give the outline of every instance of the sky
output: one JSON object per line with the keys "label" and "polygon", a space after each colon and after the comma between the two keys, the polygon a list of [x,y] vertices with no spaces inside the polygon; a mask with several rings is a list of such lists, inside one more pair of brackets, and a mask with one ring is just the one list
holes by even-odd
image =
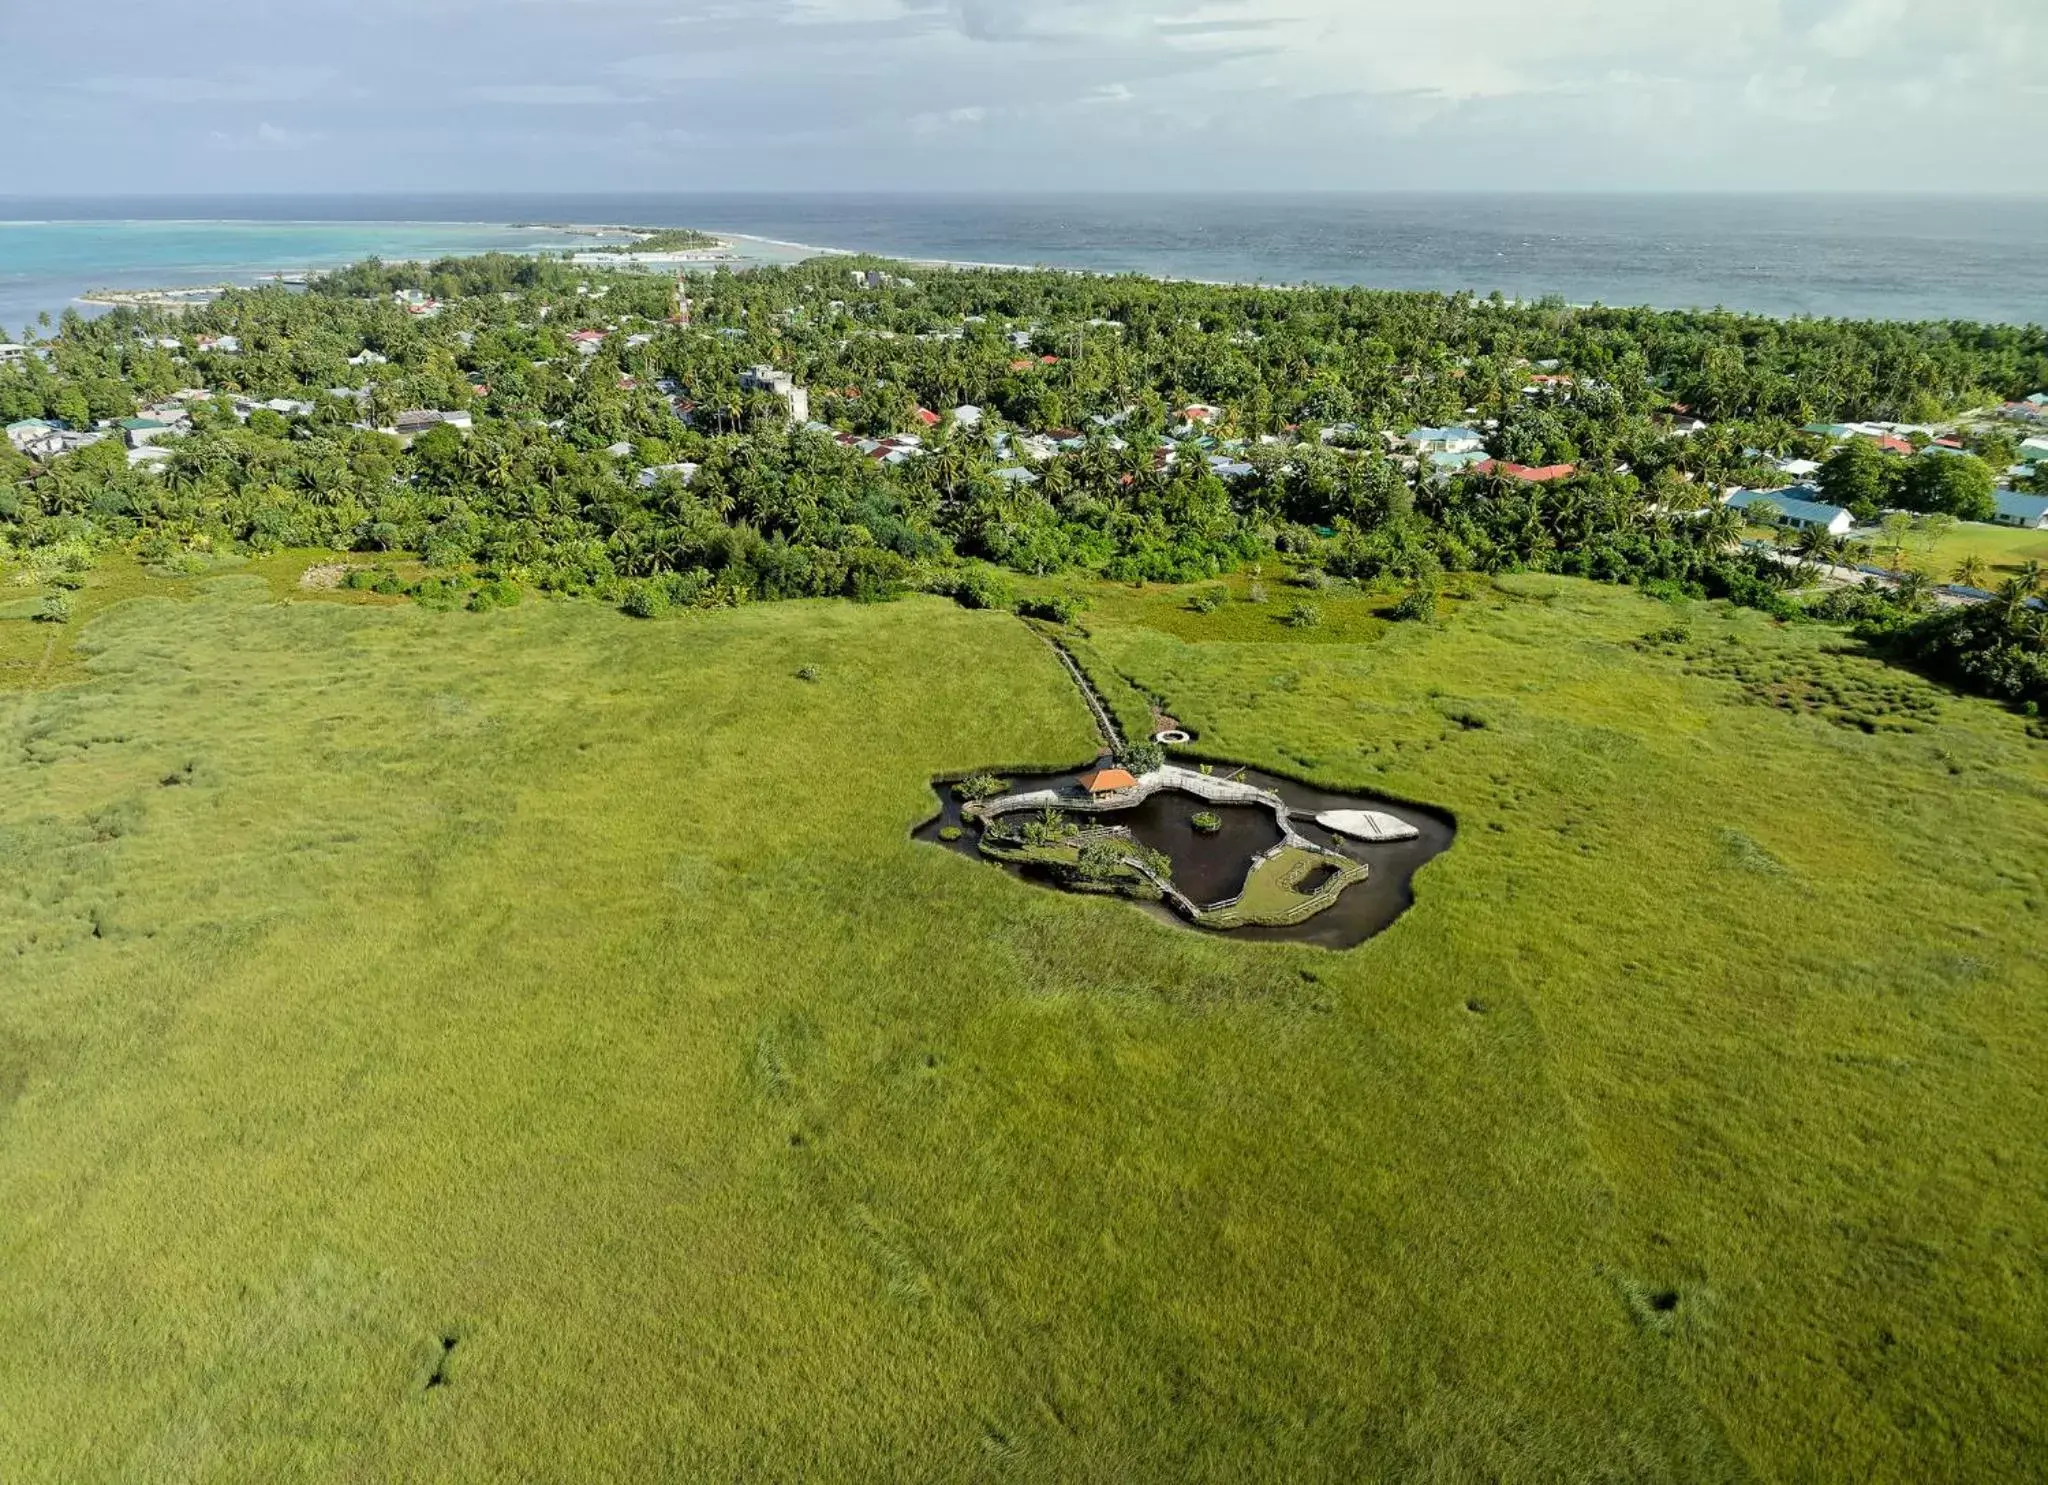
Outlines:
{"label": "sky", "polygon": [[2048,193],[2048,0],[91,0],[89,25],[53,25],[47,0],[0,0],[0,33],[15,43],[0,98],[0,132],[34,171],[8,170],[17,193],[432,191],[1084,191],[1241,189],[1910,190]]}

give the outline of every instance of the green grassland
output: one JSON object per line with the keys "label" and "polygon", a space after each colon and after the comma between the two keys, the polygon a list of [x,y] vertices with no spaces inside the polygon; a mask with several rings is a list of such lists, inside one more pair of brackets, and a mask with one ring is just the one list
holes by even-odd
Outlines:
{"label": "green grassland", "polygon": [[[1345,888],[1366,878],[1367,872],[1363,866],[1333,862],[1331,856],[1291,846],[1251,869],[1239,901],[1229,908],[1207,912],[1199,920],[1210,926],[1225,929],[1253,925],[1289,926],[1300,922],[1335,902]],[[1311,893],[1301,890],[1305,880],[1320,875],[1326,878]]]}
{"label": "green grassland", "polygon": [[[2023,563],[2033,561],[2048,564],[2048,532],[1974,523],[1953,526],[1935,540],[1908,544],[1905,554],[1908,564],[1943,582],[1950,580],[1959,562],[1972,555],[1981,559],[1986,567],[1985,581],[1992,588],[2015,574]],[[1879,550],[1880,559],[1890,561],[1890,552]]]}
{"label": "green grassland", "polygon": [[72,626],[0,622],[0,643],[52,646],[0,700],[0,1480],[1985,1480],[2038,1478],[2048,1457],[2047,751],[2009,714],[1884,672],[1822,629],[1556,579],[1481,581],[1438,629],[1334,612],[1320,629],[1183,630],[1184,598],[1101,591],[1086,618],[1090,659],[1200,729],[1202,754],[1454,809],[1461,839],[1418,878],[1419,905],[1381,938],[1346,954],[1188,932],[1114,899],[1054,893],[910,838],[938,774],[1075,763],[1096,750],[1088,715],[1051,652],[1015,619],[937,602],[776,604],[637,623],[587,604],[535,602],[483,615],[297,593],[287,564],[173,582],[122,569]]}

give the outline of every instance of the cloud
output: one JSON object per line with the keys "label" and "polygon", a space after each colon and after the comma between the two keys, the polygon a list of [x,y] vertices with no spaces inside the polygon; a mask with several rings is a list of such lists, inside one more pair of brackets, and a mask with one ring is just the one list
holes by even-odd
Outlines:
{"label": "cloud", "polygon": [[2048,4],[2040,0],[1298,0],[351,0],[318,9],[240,0],[100,0],[103,22],[149,24],[146,61],[110,71],[106,52],[54,53],[0,97],[0,110],[28,154],[87,151],[108,162],[104,186],[167,184],[195,156],[194,188],[231,188],[237,167],[204,168],[207,153],[292,150],[308,139],[348,137],[351,150],[300,162],[304,187],[431,188],[459,178],[486,188],[886,187],[912,176],[928,186],[1152,186],[1183,179],[1195,158],[1203,185],[1356,188],[1411,185],[1777,188],[1845,179],[1824,162],[1855,159],[1868,185],[1937,177],[1950,184],[2048,191],[2048,168],[2028,152],[1982,147],[2048,132],[2040,59],[2048,54]]}
{"label": "cloud", "polygon": [[209,141],[214,148],[234,152],[267,152],[299,150],[321,143],[328,137],[322,132],[291,130],[264,121],[248,131],[211,130]]}
{"label": "cloud", "polygon": [[618,93],[609,87],[597,84],[551,83],[474,85],[463,90],[463,98],[483,103],[539,107],[613,105],[642,101]]}
{"label": "cloud", "polygon": [[81,79],[74,85],[86,91],[143,102],[173,105],[302,102],[324,99],[353,99],[367,96],[363,88],[347,82],[335,69],[263,68],[250,67],[212,76],[103,75]]}

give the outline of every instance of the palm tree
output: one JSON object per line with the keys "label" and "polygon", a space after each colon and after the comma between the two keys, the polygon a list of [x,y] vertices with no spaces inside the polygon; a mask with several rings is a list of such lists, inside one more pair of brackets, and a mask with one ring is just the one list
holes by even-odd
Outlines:
{"label": "palm tree", "polygon": [[2004,581],[1997,591],[1995,601],[2000,617],[2009,628],[2016,627],[2021,619],[2028,614],[2032,591],[2019,577]]}
{"label": "palm tree", "polygon": [[1801,557],[1803,567],[1815,569],[1833,564],[1842,552],[1842,540],[1822,526],[1807,527],[1796,537],[1796,549]]}
{"label": "palm tree", "polygon": [[1716,551],[1724,550],[1739,540],[1745,527],[1742,513],[1730,505],[1718,504],[1708,509],[1699,519],[1695,528],[1702,544]]}
{"label": "palm tree", "polygon": [[1926,575],[1918,571],[1906,571],[1894,580],[1893,593],[1899,604],[1909,611],[1916,611],[1925,605],[1929,581]]}
{"label": "palm tree", "polygon": [[1981,590],[1987,573],[1986,563],[1982,557],[1973,553],[1966,556],[1959,561],[1951,573],[1952,581],[1959,585]]}
{"label": "palm tree", "polygon": [[2040,591],[2048,577],[2048,571],[2044,571],[2043,563],[2037,559],[2031,559],[2022,563],[2018,569],[2017,580],[2029,594]]}

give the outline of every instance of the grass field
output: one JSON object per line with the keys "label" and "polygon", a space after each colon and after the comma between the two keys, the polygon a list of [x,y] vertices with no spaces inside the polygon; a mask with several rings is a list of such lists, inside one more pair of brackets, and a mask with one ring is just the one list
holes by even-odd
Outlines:
{"label": "grass field", "polygon": [[[1311,903],[1331,904],[1345,887],[1366,877],[1365,869],[1356,865],[1333,864],[1329,856],[1291,846],[1251,870],[1239,901],[1227,910],[1211,910],[1201,920],[1211,926],[1227,928],[1261,924],[1286,926],[1307,920]],[[1306,880],[1314,890],[1301,890]]]}
{"label": "grass field", "polygon": [[[2048,532],[1974,523],[1955,526],[1935,541],[1908,545],[1906,552],[1908,563],[1940,581],[1951,581],[1958,563],[1972,554],[1985,563],[1987,586],[1993,588],[2016,573],[2022,563],[2032,560],[2048,565]],[[1879,552],[1880,560],[1890,561],[1889,552]]]}
{"label": "grass field", "polygon": [[0,704],[0,1480],[84,1480],[2031,1480],[2048,1464],[2048,749],[1995,707],[1928,691],[1895,732],[1898,674],[1828,650],[1829,633],[1702,605],[1685,642],[1639,643],[1675,613],[1622,591],[1545,578],[1482,584],[1434,631],[1335,611],[1321,628],[1182,633],[1173,595],[1101,593],[1087,649],[1199,729],[1204,754],[1452,808],[1462,831],[1392,931],[1348,954],[1198,935],[1114,900],[1047,892],[909,838],[939,773],[1074,764],[1096,749],[1087,714],[1051,653],[1016,620],[939,603],[789,604],[639,623],[570,603],[472,615],[341,600],[295,601],[280,569],[106,589],[66,633]]}

